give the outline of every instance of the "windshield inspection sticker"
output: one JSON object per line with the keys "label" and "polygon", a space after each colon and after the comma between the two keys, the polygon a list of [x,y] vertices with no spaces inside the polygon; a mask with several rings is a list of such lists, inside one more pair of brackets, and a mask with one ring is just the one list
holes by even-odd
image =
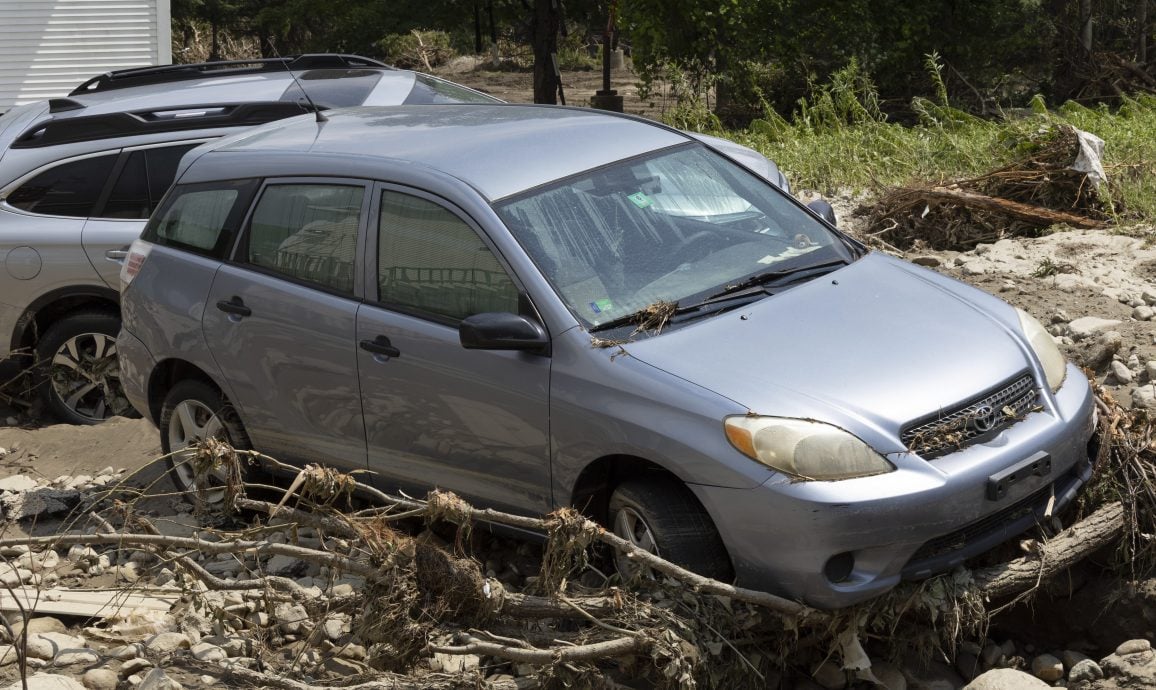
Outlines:
{"label": "windshield inspection sticker", "polygon": [[644,209],[652,205],[652,200],[647,195],[640,191],[626,197],[639,208]]}
{"label": "windshield inspection sticker", "polygon": [[611,300],[607,299],[600,299],[588,304],[594,313],[599,314],[612,309],[613,307]]}

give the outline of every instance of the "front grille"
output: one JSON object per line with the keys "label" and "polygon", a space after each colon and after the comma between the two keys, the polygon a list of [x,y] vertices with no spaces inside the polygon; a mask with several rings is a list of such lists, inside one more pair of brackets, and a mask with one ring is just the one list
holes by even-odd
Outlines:
{"label": "front grille", "polygon": [[937,457],[963,448],[981,438],[989,437],[1010,426],[1036,407],[1039,400],[1039,392],[1030,373],[1025,373],[1009,383],[951,410],[941,412],[911,424],[901,431],[900,438],[908,449],[926,459]]}

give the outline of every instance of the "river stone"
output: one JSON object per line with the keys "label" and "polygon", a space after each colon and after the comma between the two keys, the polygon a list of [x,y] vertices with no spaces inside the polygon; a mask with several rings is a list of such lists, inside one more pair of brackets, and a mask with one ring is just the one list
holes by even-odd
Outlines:
{"label": "river stone", "polygon": [[1050,654],[1043,654],[1034,658],[1031,663],[1032,674],[1048,683],[1052,683],[1064,677],[1064,668],[1061,660]]}
{"label": "river stone", "polygon": [[1130,640],[1120,644],[1116,649],[1115,653],[1120,656],[1145,652],[1152,648],[1149,640],[1143,638]]}
{"label": "river stone", "polygon": [[1069,330],[1075,339],[1081,339],[1109,329],[1121,323],[1122,321],[1089,316],[1076,319],[1069,323]]}
{"label": "river stone", "polygon": [[1092,681],[1104,678],[1104,673],[1100,666],[1094,661],[1090,659],[1083,659],[1072,666],[1069,675],[1069,682],[1076,683],[1083,681]]}
{"label": "river stone", "polygon": [[1043,681],[1028,674],[1012,669],[993,669],[982,674],[962,689],[965,690],[1032,690],[1052,687]]}
{"label": "river stone", "polygon": [[[84,686],[72,678],[62,675],[47,673],[37,673],[27,678],[27,690],[85,690]],[[18,680],[2,689],[4,690],[22,690],[23,686],[22,681]]]}

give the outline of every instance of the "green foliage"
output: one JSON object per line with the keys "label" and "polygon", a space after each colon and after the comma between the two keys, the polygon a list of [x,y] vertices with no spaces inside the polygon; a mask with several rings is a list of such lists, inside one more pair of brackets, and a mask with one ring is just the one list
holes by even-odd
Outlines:
{"label": "green foliage", "polygon": [[[771,114],[752,123],[748,129],[728,131],[724,136],[753,147],[777,162],[795,186],[826,191],[875,189],[881,186],[976,177],[1024,156],[1028,145],[1038,146],[1040,132],[1062,122],[1105,139],[1105,168],[1130,219],[1156,220],[1156,98],[1150,94],[1130,98],[1117,113],[1105,107],[1090,108],[1071,102],[1049,111],[995,121],[966,116],[945,122],[942,115],[951,108],[924,101],[929,116],[914,127],[867,118],[814,117],[814,106],[789,121]],[[847,94],[846,78],[816,87],[807,102],[827,102],[832,91]],[[844,102],[843,112],[870,112],[870,100],[856,108]],[[1044,106],[1043,98],[1035,99],[1036,107]]]}

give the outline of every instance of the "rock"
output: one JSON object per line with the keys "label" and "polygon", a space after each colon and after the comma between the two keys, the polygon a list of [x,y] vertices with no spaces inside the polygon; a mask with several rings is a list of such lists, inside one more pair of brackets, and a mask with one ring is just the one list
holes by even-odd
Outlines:
{"label": "rock", "polygon": [[993,669],[984,673],[963,688],[963,690],[1031,690],[1039,688],[1051,688],[1047,683],[1026,673],[1012,669]]}
{"label": "rock", "polygon": [[1064,668],[1061,660],[1050,654],[1042,654],[1032,659],[1031,664],[1031,668],[1032,674],[1050,684],[1064,677]]}
{"label": "rock", "polygon": [[175,632],[165,632],[154,635],[146,641],[145,645],[149,651],[158,654],[170,654],[180,649],[187,649],[191,646],[191,642],[189,638],[185,633]]}
{"label": "rock", "polygon": [[[67,633],[67,628],[59,619],[47,616],[40,616],[29,620],[27,627],[29,636],[42,633]],[[14,634],[15,633],[18,637],[25,626],[19,621],[12,624]]]}
{"label": "rock", "polygon": [[1133,408],[1142,409],[1146,409],[1150,411],[1156,411],[1156,385],[1150,384],[1136,387],[1132,392],[1132,400]]}
{"label": "rock", "polygon": [[28,657],[48,661],[53,660],[60,651],[66,649],[77,649],[84,648],[85,644],[82,638],[76,637],[61,633],[47,632],[28,636],[26,652]]}
{"label": "rock", "polygon": [[18,662],[18,654],[14,646],[10,644],[0,645],[0,666],[6,666]]}
{"label": "rock", "polygon": [[1121,323],[1122,321],[1089,316],[1076,319],[1069,323],[1069,332],[1078,340],[1105,331]]}
{"label": "rock", "polygon": [[22,492],[37,488],[38,484],[35,480],[25,475],[18,474],[0,479],[0,491]]}
{"label": "rock", "polygon": [[140,642],[115,648],[108,654],[117,660],[126,661],[140,657],[143,653],[143,646]]}
{"label": "rock", "polygon": [[1116,360],[1113,360],[1110,365],[1112,374],[1115,379],[1122,384],[1126,384],[1131,382],[1133,378],[1133,374],[1124,363]]}
{"label": "rock", "polygon": [[205,662],[217,662],[225,659],[229,656],[225,650],[218,646],[205,642],[201,642],[191,648],[192,655],[198,660]]}
{"label": "rock", "polygon": [[1083,681],[1092,681],[1104,678],[1104,672],[1096,662],[1086,658],[1073,665],[1070,670],[1068,679],[1070,683],[1077,683]]}
{"label": "rock", "polygon": [[16,494],[6,494],[0,497],[0,502],[3,506],[5,515],[10,519],[19,520],[40,516],[45,516],[69,512],[79,503],[81,496],[80,492],[70,489],[41,487]]}
{"label": "rock", "polygon": [[910,259],[911,262],[915,264],[927,267],[937,267],[942,265],[942,261],[937,257],[929,255],[924,256],[917,256]]}
{"label": "rock", "polygon": [[901,670],[892,664],[885,662],[880,662],[872,664],[871,670],[880,687],[886,690],[906,690],[907,686],[907,682]]}
{"label": "rock", "polygon": [[289,577],[298,577],[304,574],[308,567],[308,563],[302,560],[283,555],[275,555],[265,564],[265,572],[270,575]]}
{"label": "rock", "polygon": [[965,680],[969,680],[973,679],[982,672],[979,658],[976,654],[961,650],[956,653],[955,665],[956,669]]}
{"label": "rock", "polygon": [[1145,288],[1142,292],[1141,297],[1145,304],[1152,306],[1156,306],[1156,289],[1150,288]]}
{"label": "rock", "polygon": [[981,655],[981,661],[985,670],[995,667],[1003,655],[1003,651],[1001,647],[993,643],[990,643],[983,648]]}
{"label": "rock", "polygon": [[[27,690],[85,690],[85,686],[73,679],[66,676],[47,673],[37,673],[27,678]],[[6,690],[21,690],[25,686],[18,680],[2,689]]]}
{"label": "rock", "polygon": [[828,660],[821,663],[817,669],[812,673],[812,677],[815,682],[822,687],[828,690],[840,690],[846,687],[847,683],[846,673],[834,662]]}
{"label": "rock", "polygon": [[84,674],[81,681],[88,690],[116,690],[119,680],[118,675],[114,672],[108,669],[91,669]]}
{"label": "rock", "polygon": [[1087,345],[1080,358],[1084,366],[1095,369],[1100,367],[1111,360],[1114,354],[1120,350],[1123,344],[1123,339],[1120,333],[1116,331],[1108,331],[1103,333],[1092,343]]}
{"label": "rock", "polygon": [[94,650],[88,649],[65,649],[58,653],[53,660],[53,665],[57,667],[69,666],[82,663],[87,664],[96,664],[101,662],[102,658],[100,654]]}
{"label": "rock", "polygon": [[1074,650],[1063,650],[1059,657],[1063,664],[1065,669],[1069,670],[1081,661],[1088,659],[1086,655]]}
{"label": "rock", "polygon": [[353,675],[361,673],[366,670],[364,666],[341,658],[330,658],[323,663],[322,668],[326,671],[340,675]]}
{"label": "rock", "polygon": [[1146,639],[1133,639],[1120,644],[1115,651],[1116,655],[1123,656],[1140,653],[1151,650],[1152,648],[1150,641]]}
{"label": "rock", "polygon": [[124,662],[120,667],[119,672],[122,677],[126,677],[137,673],[153,666],[152,662],[142,658],[134,658]]}
{"label": "rock", "polygon": [[1152,307],[1146,305],[1144,306],[1138,306],[1133,309],[1132,314],[1132,318],[1138,321],[1147,321],[1152,319],[1156,312]]}
{"label": "rock", "polygon": [[274,616],[281,631],[288,634],[297,634],[302,631],[306,622],[310,621],[310,617],[302,605],[293,603],[283,602],[276,606]]}
{"label": "rock", "polygon": [[977,261],[966,262],[962,267],[961,270],[964,275],[973,276],[985,275],[987,272],[987,268],[983,262]]}
{"label": "rock", "polygon": [[365,661],[367,658],[367,650],[363,645],[355,644],[348,644],[338,649],[337,654],[342,658],[358,661]]}
{"label": "rock", "polygon": [[337,618],[329,618],[324,622],[323,630],[327,638],[331,641],[336,642],[347,632],[345,622]]}
{"label": "rock", "polygon": [[142,679],[140,683],[137,687],[137,690],[182,690],[181,684],[167,677],[164,670],[160,668],[152,668]]}

